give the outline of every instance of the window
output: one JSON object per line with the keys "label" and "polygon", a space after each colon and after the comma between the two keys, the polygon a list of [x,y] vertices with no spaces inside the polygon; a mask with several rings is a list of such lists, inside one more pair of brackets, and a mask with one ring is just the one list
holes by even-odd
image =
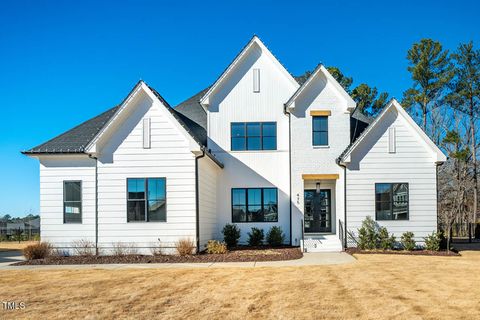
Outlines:
{"label": "window", "polygon": [[277,188],[232,188],[232,222],[278,222],[278,211]]}
{"label": "window", "polygon": [[376,216],[376,220],[409,220],[409,188],[408,183],[377,183],[375,186]]}
{"label": "window", "polygon": [[276,122],[252,122],[250,123],[231,123],[231,150],[234,151],[257,150],[277,150],[276,139]]}
{"label": "window", "polygon": [[150,222],[148,221],[165,222],[166,220],[166,178],[129,178],[127,181],[127,222],[139,221]]}
{"label": "window", "polygon": [[63,185],[63,203],[64,223],[82,223],[82,185],[81,181],[64,181]]}
{"label": "window", "polygon": [[328,116],[313,116],[312,119],[312,132],[313,146],[328,146]]}

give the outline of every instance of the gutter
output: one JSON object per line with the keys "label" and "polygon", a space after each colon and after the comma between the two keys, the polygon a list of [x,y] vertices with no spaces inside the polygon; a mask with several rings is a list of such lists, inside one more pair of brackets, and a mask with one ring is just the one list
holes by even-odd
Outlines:
{"label": "gutter", "polygon": [[[287,107],[285,103],[284,106],[284,115],[288,115],[289,125],[289,222],[289,244],[291,247],[292,243],[292,171],[292,167],[291,162],[292,164],[291,155],[292,144],[291,133],[291,114],[287,109]],[[303,224],[302,226],[302,241],[303,239]]]}
{"label": "gutter", "polygon": [[344,250],[347,249],[348,240],[347,235],[347,186],[347,169],[346,165],[342,163],[340,158],[337,159],[337,164],[344,169],[344,240],[343,238],[344,244],[343,243]]}
{"label": "gutter", "polygon": [[95,253],[98,257],[99,254],[98,241],[98,158],[92,155],[93,154],[88,154],[89,158],[94,159],[95,161]]}
{"label": "gutter", "polygon": [[196,215],[196,245],[197,255],[200,251],[200,226],[199,197],[199,175],[198,160],[204,157],[205,157],[206,153],[204,148],[202,148],[202,154],[198,156],[195,156],[195,193]]}

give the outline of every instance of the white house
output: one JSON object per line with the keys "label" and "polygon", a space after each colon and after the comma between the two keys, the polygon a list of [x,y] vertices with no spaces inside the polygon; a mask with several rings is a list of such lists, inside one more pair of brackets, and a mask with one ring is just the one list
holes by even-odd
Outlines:
{"label": "white house", "polygon": [[347,231],[355,233],[365,217],[370,216],[397,236],[406,231],[413,231],[418,241],[437,229],[436,170],[447,159],[394,99],[373,121],[359,114],[354,101],[323,66],[319,65],[306,81],[299,84],[260,40],[255,35],[211,86],[173,108],[152,88],[141,80],[121,104],[24,153],[40,160],[41,238],[60,248],[69,249],[78,240],[90,241],[102,250],[109,250],[118,243],[127,243],[145,251],[159,242],[170,249],[178,239],[189,238],[195,241],[200,251],[209,239],[222,239],[221,230],[225,224],[233,223],[241,227],[243,243],[252,226],[267,230],[272,226],[280,226],[285,234],[286,243],[303,247],[307,251],[341,250],[348,242]]}

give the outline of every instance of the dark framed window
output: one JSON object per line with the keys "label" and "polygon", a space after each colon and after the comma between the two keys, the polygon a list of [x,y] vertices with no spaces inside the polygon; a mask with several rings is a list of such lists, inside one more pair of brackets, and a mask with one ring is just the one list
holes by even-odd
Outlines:
{"label": "dark framed window", "polygon": [[313,146],[328,146],[328,116],[313,116],[312,119],[312,138]]}
{"label": "dark framed window", "polygon": [[278,222],[278,188],[232,188],[232,222],[236,223],[243,222]]}
{"label": "dark framed window", "polygon": [[127,222],[141,221],[146,222],[166,222],[166,178],[127,178]]}
{"label": "dark framed window", "polygon": [[63,207],[64,223],[82,223],[82,181],[63,181]]}
{"label": "dark framed window", "polygon": [[234,151],[257,150],[277,150],[277,141],[276,122],[235,122],[231,124],[231,150]]}
{"label": "dark framed window", "polygon": [[376,220],[409,220],[409,187],[408,183],[375,183],[375,198],[376,216]]}

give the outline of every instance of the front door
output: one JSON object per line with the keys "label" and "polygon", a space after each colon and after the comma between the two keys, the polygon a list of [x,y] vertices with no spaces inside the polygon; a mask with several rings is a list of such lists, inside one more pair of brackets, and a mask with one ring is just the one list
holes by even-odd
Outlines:
{"label": "front door", "polygon": [[318,193],[314,190],[304,190],[304,201],[305,205],[304,212],[304,227],[305,233],[314,233],[331,232],[331,191],[328,189],[323,189]]}

